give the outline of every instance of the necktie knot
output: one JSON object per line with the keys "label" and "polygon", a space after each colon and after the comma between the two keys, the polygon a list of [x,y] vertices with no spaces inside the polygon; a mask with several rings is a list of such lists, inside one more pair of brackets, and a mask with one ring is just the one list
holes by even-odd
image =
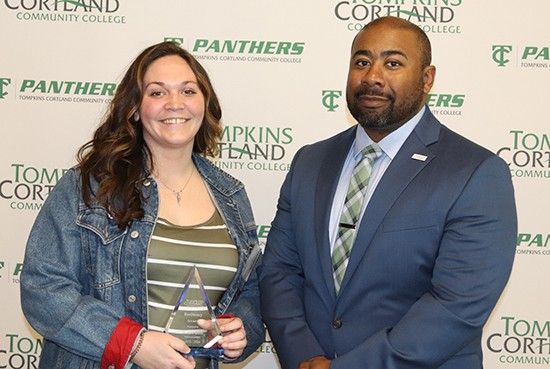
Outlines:
{"label": "necktie knot", "polygon": [[363,148],[360,152],[361,157],[368,160],[371,165],[375,159],[379,157],[382,153],[382,151],[380,147],[377,143],[373,143]]}

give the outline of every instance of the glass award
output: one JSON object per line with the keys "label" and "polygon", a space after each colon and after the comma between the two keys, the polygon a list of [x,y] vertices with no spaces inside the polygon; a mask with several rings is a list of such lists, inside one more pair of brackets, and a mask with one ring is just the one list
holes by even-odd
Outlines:
{"label": "glass award", "polygon": [[[185,319],[191,325],[198,329],[192,329],[193,333],[186,333],[182,334],[184,340],[191,350],[187,355],[195,357],[202,357],[220,360],[224,358],[223,353],[223,349],[216,344],[222,337],[217,320],[201,277],[195,264],[190,269],[185,279],[185,284],[165,326],[164,332],[168,333],[177,315],[179,319]],[[189,300],[189,305],[196,307],[206,307],[208,316],[203,315],[204,309],[180,309],[186,298],[190,286],[193,281],[197,284],[200,295],[199,301],[193,300]],[[210,319],[212,323],[212,330],[214,333],[214,337],[209,337],[207,332],[199,328],[196,322],[199,319]]]}

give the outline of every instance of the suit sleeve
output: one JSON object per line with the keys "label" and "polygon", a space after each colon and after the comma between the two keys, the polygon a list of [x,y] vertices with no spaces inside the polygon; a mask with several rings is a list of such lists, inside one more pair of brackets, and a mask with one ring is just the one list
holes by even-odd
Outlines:
{"label": "suit sleeve", "polygon": [[483,327],[507,282],[511,269],[515,250],[517,223],[513,189],[508,168],[500,158],[492,156],[480,165],[471,176],[448,214],[433,272],[432,288],[417,301],[394,327],[379,332],[358,345],[355,349],[333,360],[331,368],[336,369],[364,367],[370,369],[414,369],[437,368],[472,341],[481,336]]}
{"label": "suit sleeve", "polygon": [[282,186],[278,203],[276,216],[272,223],[264,255],[260,282],[262,315],[270,333],[283,369],[296,368],[299,363],[314,356],[325,354],[309,327],[305,317],[303,298],[304,277],[299,254],[295,244],[295,230],[292,223],[292,212],[291,195],[293,176],[295,165],[303,149],[295,154],[291,168]]}

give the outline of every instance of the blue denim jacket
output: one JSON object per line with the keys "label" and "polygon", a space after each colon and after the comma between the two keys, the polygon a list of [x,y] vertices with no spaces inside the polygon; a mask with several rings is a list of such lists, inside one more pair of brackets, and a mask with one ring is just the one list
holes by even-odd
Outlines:
{"label": "blue denim jacket", "polygon": [[[21,280],[21,302],[24,313],[29,322],[45,339],[39,368],[99,368],[99,361],[113,330],[123,315],[147,326],[146,258],[148,245],[157,217],[159,200],[157,185],[150,176],[142,181],[144,216],[125,229],[120,229],[103,206],[97,204],[87,207],[81,196],[79,170],[72,168],[58,183],[45,202],[35,221],[28,240]],[[216,314],[233,313],[244,321],[248,344],[240,360],[254,352],[264,339],[264,330],[259,311],[259,294],[255,269],[245,285],[242,276],[243,268],[252,249],[258,245],[255,225],[249,201],[242,183],[221,170],[201,156],[193,155],[195,165],[207,184],[214,200],[240,253],[237,274],[216,307]],[[217,368],[217,362],[212,361],[211,368]]]}

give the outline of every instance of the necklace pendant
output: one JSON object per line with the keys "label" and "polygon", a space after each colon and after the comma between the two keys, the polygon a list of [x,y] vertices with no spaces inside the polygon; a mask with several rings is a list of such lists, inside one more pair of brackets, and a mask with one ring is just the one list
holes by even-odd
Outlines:
{"label": "necklace pendant", "polygon": [[180,190],[176,190],[168,186],[164,183],[161,181],[160,177],[156,177],[156,178],[160,184],[161,184],[167,189],[172,192],[176,199],[178,206],[182,205],[181,204],[181,195],[189,183],[194,172],[194,167],[193,167],[185,183],[181,189]]}

